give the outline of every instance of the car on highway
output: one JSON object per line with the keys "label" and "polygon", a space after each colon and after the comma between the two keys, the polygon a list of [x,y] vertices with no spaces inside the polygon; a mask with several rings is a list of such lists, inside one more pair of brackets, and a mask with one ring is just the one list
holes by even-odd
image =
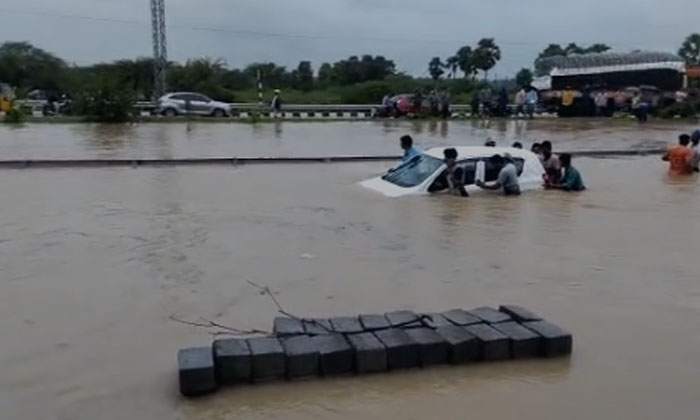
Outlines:
{"label": "car on highway", "polygon": [[170,93],[162,97],[158,100],[157,113],[164,116],[195,115],[221,117],[228,117],[230,114],[230,105],[223,102],[215,101],[203,94],[187,92]]}
{"label": "car on highway", "polygon": [[[476,180],[487,182],[495,182],[501,169],[490,162],[490,158],[497,154],[512,161],[517,168],[521,191],[543,189],[543,176],[545,172],[538,156],[529,151],[520,149],[499,147],[460,146],[455,148],[458,153],[458,160],[457,165],[463,169],[465,187],[469,195],[484,191],[476,185]],[[361,182],[361,186],[380,193],[388,197],[399,197],[403,196],[445,192],[448,188],[446,174],[446,166],[443,160],[445,147],[438,147],[426,151],[407,162],[389,170],[386,174]]]}

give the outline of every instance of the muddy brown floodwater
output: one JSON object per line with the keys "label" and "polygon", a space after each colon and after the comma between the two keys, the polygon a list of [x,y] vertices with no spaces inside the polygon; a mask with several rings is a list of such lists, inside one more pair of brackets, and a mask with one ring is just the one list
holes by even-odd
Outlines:
{"label": "muddy brown floodwater", "polygon": [[508,145],[518,140],[527,146],[536,141],[552,140],[559,149],[580,150],[656,148],[675,141],[681,132],[689,132],[696,127],[683,122],[655,122],[642,126],[626,120],[570,120],[542,119],[530,121],[428,121],[285,122],[260,124],[230,123],[165,123],[125,125],[57,124],[28,124],[18,128],[0,127],[0,155],[1,159],[60,158],[145,158],[240,157],[263,156],[289,157],[308,156],[397,154],[399,136],[408,133],[413,135],[417,143],[423,147],[454,145],[482,145],[486,139],[491,138],[501,145]]}
{"label": "muddy brown floodwater", "polygon": [[[680,180],[667,179],[658,157],[575,160],[590,190],[584,193],[532,192],[511,200],[497,195],[465,199],[445,196],[387,199],[355,185],[387,167],[382,163],[169,168],[111,169],[7,170],[1,172],[0,263],[0,418],[75,420],[172,419],[427,419],[623,419],[696,418],[700,408],[700,326],[700,262],[700,180],[696,177]],[[533,309],[574,332],[575,350],[571,360],[517,362],[419,370],[382,375],[231,388],[205,399],[185,400],[177,395],[176,352],[181,347],[205,345],[212,339],[207,332],[170,321],[171,314],[190,319],[205,317],[243,328],[271,328],[275,306],[246,283],[247,279],[273,287],[286,309],[305,316],[327,316],[402,309],[426,311],[514,302]]]}

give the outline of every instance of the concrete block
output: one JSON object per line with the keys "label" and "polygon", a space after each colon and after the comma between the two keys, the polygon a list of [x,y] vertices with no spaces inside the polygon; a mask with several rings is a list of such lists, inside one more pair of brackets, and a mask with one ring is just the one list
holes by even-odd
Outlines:
{"label": "concrete block", "polygon": [[425,314],[423,318],[423,323],[429,328],[435,329],[446,326],[455,325],[442,315],[434,313],[429,314]]}
{"label": "concrete block", "polygon": [[441,313],[443,316],[455,325],[462,326],[477,324],[483,322],[481,319],[475,316],[464,310],[460,309],[455,309]]}
{"label": "concrete block", "polygon": [[284,378],[286,370],[286,358],[284,350],[279,340],[274,337],[247,338],[247,342],[251,351],[252,363],[252,378],[254,382],[261,382]]}
{"label": "concrete block", "polygon": [[419,346],[419,353],[420,363],[422,367],[447,363],[449,350],[447,341],[440,335],[433,330],[428,328],[417,328],[404,330]]}
{"label": "concrete block", "polygon": [[188,397],[204,395],[215,392],[217,388],[217,384],[215,374],[215,365],[211,347],[200,347],[196,348],[181,349],[178,353],[179,379],[179,385],[181,394]]}
{"label": "concrete block", "polygon": [[540,316],[532,312],[527,309],[520,306],[514,305],[503,305],[499,307],[499,311],[506,313],[510,316],[515,320],[520,322],[524,322],[541,321],[542,319]]}
{"label": "concrete block", "polygon": [[448,343],[448,354],[449,362],[453,364],[463,364],[477,361],[480,356],[480,343],[476,337],[467,331],[465,327],[452,325],[440,327],[435,331]]}
{"label": "concrete block", "polygon": [[423,326],[421,321],[417,314],[411,311],[398,311],[385,314],[391,326],[395,328],[417,328]]}
{"label": "concrete block", "polygon": [[285,317],[276,317],[274,320],[273,333],[278,336],[284,336],[299,335],[304,334],[304,328],[301,321],[293,318]]}
{"label": "concrete block", "polygon": [[337,375],[352,372],[353,368],[353,349],[343,335],[339,334],[331,334],[329,335],[321,335],[312,337],[313,344],[319,352],[320,371],[324,375]]}
{"label": "concrete block", "polygon": [[387,352],[386,348],[373,333],[362,333],[347,336],[348,341],[354,351],[354,370],[358,373],[363,373],[382,372],[388,370]]}
{"label": "concrete block", "polygon": [[251,381],[252,373],[252,363],[251,352],[245,339],[225,339],[213,341],[213,349],[216,368],[217,378],[221,384],[247,383]]}
{"label": "concrete block", "polygon": [[558,326],[546,321],[525,322],[522,325],[538,334],[543,338],[541,355],[545,357],[554,357],[570,355],[572,353],[573,339],[571,334]]}
{"label": "concrete block", "polygon": [[286,359],[286,376],[290,380],[315,376],[319,375],[319,353],[311,337],[304,335],[299,336],[295,336],[282,339],[282,345],[285,351]]}
{"label": "concrete block", "polygon": [[529,329],[515,322],[506,322],[506,323],[493,324],[493,328],[497,329],[508,337],[510,342],[510,357],[516,359],[537,357],[541,352],[541,337]]}
{"label": "concrete block", "polygon": [[333,329],[331,325],[329,320],[325,319],[305,319],[303,322],[304,332],[309,335],[325,335],[333,333]]}
{"label": "concrete block", "polygon": [[386,347],[388,364],[390,369],[402,369],[416,367],[420,365],[420,359],[419,355],[420,349],[419,344],[409,336],[405,329],[394,328],[394,329],[376,331],[374,334],[382,343]]}
{"label": "concrete block", "polygon": [[464,327],[467,331],[478,339],[479,343],[479,359],[487,361],[504,360],[510,358],[510,350],[508,337],[499,331],[486,324],[477,324]]}
{"label": "concrete block", "polygon": [[335,332],[345,334],[351,334],[360,333],[364,331],[357,317],[337,317],[332,319],[331,317],[330,322]]}
{"label": "concrete block", "polygon": [[391,326],[387,318],[383,315],[360,315],[359,319],[362,326],[366,331],[374,331],[378,330],[387,329]]}
{"label": "concrete block", "polygon": [[489,324],[493,324],[512,321],[512,318],[507,314],[490,307],[481,307],[469,311],[470,314],[476,317]]}

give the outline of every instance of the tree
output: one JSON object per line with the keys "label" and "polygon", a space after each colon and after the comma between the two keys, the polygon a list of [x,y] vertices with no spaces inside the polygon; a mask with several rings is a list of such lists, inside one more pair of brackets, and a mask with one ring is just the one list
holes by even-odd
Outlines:
{"label": "tree", "polygon": [[599,43],[597,43],[585,48],[585,53],[603,53],[608,51],[611,50],[611,47],[605,44]]}
{"label": "tree", "polygon": [[312,89],[314,80],[314,74],[311,63],[310,61],[301,61],[298,66],[294,73],[293,87],[304,91],[308,91]]}
{"label": "tree", "polygon": [[447,58],[445,63],[445,67],[449,70],[449,74],[451,79],[454,79],[458,68],[459,68],[459,58],[456,54]]}
{"label": "tree", "polygon": [[333,64],[332,73],[332,77],[333,81],[341,85],[348,85],[375,80],[383,80],[396,72],[394,62],[382,56],[378,56],[364,55],[361,59],[356,56],[352,56],[345,60],[339,61]]}
{"label": "tree", "polygon": [[473,53],[473,64],[476,69],[484,72],[484,79],[487,79],[488,71],[494,67],[501,58],[501,54],[500,47],[495,42],[494,38],[483,38],[478,43],[476,48]]}
{"label": "tree", "polygon": [[429,63],[429,67],[428,69],[432,79],[435,81],[439,80],[444,73],[445,64],[441,61],[440,57],[433,57]]}
{"label": "tree", "polygon": [[541,76],[546,74],[552,69],[542,63],[542,59],[558,56],[564,56],[564,57],[576,54],[601,53],[609,51],[611,47],[605,44],[599,43],[594,44],[587,47],[582,47],[574,43],[570,43],[564,48],[559,44],[549,44],[538,56],[535,61],[535,71],[537,75]]}
{"label": "tree", "polygon": [[531,85],[533,81],[533,74],[531,70],[526,68],[523,68],[517,73],[516,78],[516,82],[519,87],[526,87]]}
{"label": "tree", "polygon": [[69,82],[69,69],[65,62],[52,54],[25,42],[6,42],[0,46],[0,80],[16,87],[27,90],[32,89],[41,89],[53,91],[65,91]]}
{"label": "tree", "polygon": [[331,81],[333,74],[332,75],[333,71],[331,64],[327,63],[323,63],[320,67],[318,73],[318,81],[323,84],[327,84]]}
{"label": "tree", "polygon": [[693,65],[700,65],[700,33],[693,33],[686,38],[678,52],[679,55],[686,60],[686,63]]}
{"label": "tree", "polygon": [[458,51],[456,55],[458,59],[458,65],[460,69],[464,74],[464,77],[472,77],[476,72],[476,68],[474,64],[474,52],[470,46],[462,46]]}

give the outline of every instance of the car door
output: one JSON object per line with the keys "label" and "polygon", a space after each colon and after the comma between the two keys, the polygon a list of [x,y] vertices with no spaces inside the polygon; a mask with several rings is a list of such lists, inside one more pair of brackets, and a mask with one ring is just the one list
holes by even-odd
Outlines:
{"label": "car door", "polygon": [[189,94],[190,101],[190,105],[193,113],[199,115],[208,115],[212,113],[211,104],[210,105],[211,100],[204,95],[196,94]]}
{"label": "car door", "polygon": [[171,105],[175,107],[178,113],[182,114],[186,112],[185,106],[186,102],[186,94],[176,94],[170,96],[165,102],[166,106]]}

